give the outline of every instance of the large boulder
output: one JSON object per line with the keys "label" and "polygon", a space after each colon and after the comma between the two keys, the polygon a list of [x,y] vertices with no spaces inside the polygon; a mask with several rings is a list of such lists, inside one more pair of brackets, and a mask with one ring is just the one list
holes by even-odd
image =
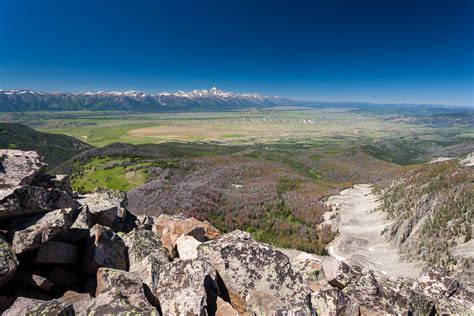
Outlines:
{"label": "large boulder", "polygon": [[141,278],[146,285],[151,289],[153,288],[154,284],[153,280],[157,278],[159,267],[170,262],[168,251],[162,247],[161,239],[152,232],[148,230],[139,229],[135,229],[123,236],[123,240],[127,248],[129,267],[129,271]]}
{"label": "large boulder", "polygon": [[122,239],[109,228],[98,224],[95,224],[90,230],[90,235],[87,244],[86,255],[84,259],[84,270],[88,273],[95,274],[100,267],[106,267],[123,270],[127,270],[127,249]]}
{"label": "large boulder", "polygon": [[79,204],[66,192],[57,189],[29,186],[19,186],[11,189],[3,190],[0,194],[0,221],[4,221],[13,218],[40,213],[50,212],[51,211],[62,208],[77,208]]}
{"label": "large boulder", "polygon": [[62,234],[72,225],[74,219],[75,211],[71,209],[59,209],[40,216],[35,216],[25,219],[18,219],[11,223],[13,234],[13,238],[12,243],[13,249],[16,253],[20,253],[34,249]]}
{"label": "large boulder", "polygon": [[43,315],[71,316],[75,315],[74,309],[72,304],[63,302],[60,300],[49,300],[38,304],[34,306],[27,311],[26,315],[30,316]]}
{"label": "large boulder", "polygon": [[198,256],[197,249],[201,242],[197,240],[193,237],[188,235],[181,235],[176,241],[176,247],[178,254],[179,258],[184,260],[187,259],[196,259]]}
{"label": "large boulder", "polygon": [[49,315],[72,316],[75,314],[72,304],[63,302],[59,300],[50,300],[46,301],[35,299],[23,297],[18,297],[15,301],[11,307],[1,315],[7,316],[32,315]]}
{"label": "large boulder", "polygon": [[329,284],[342,290],[347,286],[355,279],[361,276],[353,270],[349,265],[332,257],[324,259],[322,265],[326,280]]}
{"label": "large boulder", "polygon": [[70,182],[70,177],[67,175],[56,175],[40,174],[35,177],[31,183],[32,186],[36,186],[41,187],[58,189],[59,190],[64,191],[70,195],[73,195],[73,191]]}
{"label": "large boulder", "polygon": [[126,220],[127,212],[126,208],[127,204],[127,200],[126,193],[119,191],[111,190],[97,189],[91,194],[84,195],[84,196],[80,201],[80,203],[89,207],[90,216],[93,225],[98,224],[111,228],[115,231],[119,231],[122,230]]}
{"label": "large boulder", "polygon": [[181,235],[189,235],[202,242],[214,239],[220,236],[220,232],[207,221],[200,221],[194,218],[188,218],[178,215],[171,216],[162,213],[155,221],[153,230],[161,239],[163,245],[169,252],[171,257],[174,258],[177,256],[176,241]]}
{"label": "large boulder", "polygon": [[38,173],[44,170],[47,165],[42,161],[37,153],[33,151],[10,150],[4,149],[0,149],[0,200],[2,196],[1,190],[13,188],[17,186],[30,184]]}
{"label": "large boulder", "polygon": [[92,306],[94,302],[93,303],[94,298],[88,293],[80,293],[73,291],[68,291],[63,294],[63,295],[59,300],[64,303],[68,304],[72,304],[76,315],[86,314],[85,313],[85,311]]}
{"label": "large boulder", "polygon": [[13,316],[26,315],[28,311],[32,309],[38,305],[44,302],[44,300],[35,299],[23,297],[18,297],[14,302],[10,308],[3,312],[2,316]]}
{"label": "large boulder", "polygon": [[11,246],[4,240],[0,237],[0,286],[6,283],[11,279],[15,272],[17,268],[19,263],[15,254]]}
{"label": "large boulder", "polygon": [[322,287],[313,294],[313,303],[316,309],[322,314],[333,313],[339,314],[355,312],[362,315],[393,314],[404,314],[413,313],[422,315],[429,314],[433,311],[433,303],[429,298],[422,294],[416,292],[411,289],[410,285],[399,279],[393,281],[373,271],[350,266],[333,258],[326,258],[323,262],[323,269],[325,280],[321,281]]}
{"label": "large boulder", "polygon": [[463,286],[456,280],[448,275],[448,273],[442,268],[424,270],[416,279],[413,286],[414,290],[423,294],[431,298],[434,302],[436,310],[439,314],[469,314],[474,313],[474,293]]}
{"label": "large boulder", "polygon": [[133,229],[132,231],[123,236],[123,240],[128,249],[128,254],[130,269],[130,271],[134,271],[140,263],[146,258],[152,257],[156,259],[159,263],[164,264],[170,262],[168,253],[166,249],[162,247],[161,239],[152,232],[148,230],[138,229]]}
{"label": "large boulder", "polygon": [[114,269],[104,268],[100,268],[97,272],[97,283],[96,296],[93,305],[87,308],[86,314],[119,314],[126,313],[135,314],[158,315],[157,309],[151,305],[146,296],[143,283],[139,278],[128,272]]}
{"label": "large boulder", "polygon": [[157,284],[153,289],[153,293],[159,302],[163,315],[213,315],[216,310],[216,302],[218,291],[216,272],[208,262],[198,259],[193,260],[180,260],[161,266],[157,280]]}
{"label": "large boulder", "polygon": [[228,294],[231,303],[236,310],[242,314],[254,313],[259,314],[305,314],[309,315],[313,312],[310,301],[310,290],[306,287],[300,274],[293,269],[287,256],[281,252],[266,244],[260,243],[253,240],[250,234],[240,231],[234,231],[210,242],[206,242],[198,247],[198,257],[207,259],[217,271],[223,282],[222,292]]}

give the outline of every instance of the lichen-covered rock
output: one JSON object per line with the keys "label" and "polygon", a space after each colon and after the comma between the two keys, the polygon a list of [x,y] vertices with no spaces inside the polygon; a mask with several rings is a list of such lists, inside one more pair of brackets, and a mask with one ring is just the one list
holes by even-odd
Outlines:
{"label": "lichen-covered rock", "polygon": [[[131,273],[119,270],[106,268],[100,268],[97,273],[97,281],[96,298],[93,306],[88,308],[88,313],[96,314],[126,312],[132,312],[142,314],[158,314],[156,308],[150,304],[145,294],[144,286],[142,281]],[[107,304],[107,302],[112,303],[112,305]]]}
{"label": "lichen-covered rock", "polygon": [[59,300],[50,300],[38,304],[31,308],[27,311],[26,315],[30,316],[45,315],[70,316],[75,316],[73,305],[70,303],[66,303]]}
{"label": "lichen-covered rock", "polygon": [[161,266],[157,283],[153,290],[153,293],[159,302],[163,315],[213,315],[216,309],[216,302],[218,290],[215,270],[208,262],[198,259],[192,260],[178,260]]}
{"label": "lichen-covered rock", "polygon": [[28,311],[32,309],[36,306],[44,302],[43,300],[29,298],[23,297],[19,297],[14,301],[13,305],[2,314],[4,316],[13,316],[26,315]]}
{"label": "lichen-covered rock", "polygon": [[178,215],[172,216],[161,214],[155,221],[155,225],[153,230],[161,239],[163,245],[169,252],[171,257],[174,258],[177,256],[176,245],[176,240],[182,235],[186,234],[192,236],[201,242],[214,239],[221,235],[219,231],[206,221],[202,222],[194,218],[186,218]]}
{"label": "lichen-covered rock", "polygon": [[197,251],[197,247],[202,243],[193,237],[188,235],[181,235],[176,241],[176,246],[179,258],[184,259],[182,260],[189,259],[194,259],[198,257]]}
{"label": "lichen-covered rock", "polygon": [[123,240],[128,249],[128,254],[130,269],[130,271],[136,271],[139,264],[146,258],[152,257],[156,259],[159,263],[164,264],[169,263],[169,256],[167,250],[162,247],[161,239],[152,232],[147,230],[139,229],[135,229],[123,236]]}
{"label": "lichen-covered rock", "polygon": [[15,272],[17,268],[19,263],[15,254],[11,246],[4,240],[0,237],[0,286],[6,283],[11,279]]}
{"label": "lichen-covered rock", "polygon": [[317,315],[325,316],[332,315],[343,315],[348,306],[351,306],[350,301],[348,297],[344,296],[340,289],[336,287],[332,287],[330,288],[322,289],[316,292],[312,293],[311,298],[312,304],[314,309],[317,313]]}
{"label": "lichen-covered rock", "polygon": [[70,209],[59,209],[40,216],[35,216],[25,219],[20,219],[12,223],[13,237],[12,246],[15,253],[20,253],[34,249],[62,234],[73,224],[74,210]]}
{"label": "lichen-covered rock", "polygon": [[123,270],[127,270],[126,246],[121,238],[109,228],[96,224],[90,230],[90,236],[87,243],[86,255],[84,259],[84,269],[87,273],[94,274],[96,273],[98,268],[105,267]]}
{"label": "lichen-covered rock", "polygon": [[158,277],[158,273],[160,266],[169,262],[169,256],[167,250],[162,247],[161,240],[152,232],[148,230],[134,229],[123,237],[123,240],[128,249],[129,271],[138,277],[152,290],[155,285],[154,280]]}
{"label": "lichen-covered rock", "polygon": [[323,269],[327,282],[333,286],[338,288],[342,290],[343,289],[352,282],[353,279],[359,277],[351,267],[345,263],[338,260],[334,258],[330,257],[323,261]]}
{"label": "lichen-covered rock", "polygon": [[75,264],[77,256],[77,251],[76,246],[71,244],[62,242],[54,241],[49,241],[39,247],[35,262],[42,264],[42,263],[49,264]]}
{"label": "lichen-covered rock", "polygon": [[19,186],[14,188],[5,190],[3,192],[3,196],[0,196],[0,221],[8,220],[8,219],[35,214],[49,212],[57,209],[66,208],[77,208],[79,204],[68,194],[61,190],[30,186]]}
{"label": "lichen-covered rock", "polygon": [[81,315],[81,314],[85,315],[85,311],[90,307],[93,305],[94,298],[88,293],[80,293],[73,291],[68,291],[63,294],[63,295],[59,300],[64,303],[68,304],[72,304],[76,315]]}
{"label": "lichen-covered rock", "polygon": [[81,204],[86,204],[89,208],[92,224],[99,224],[111,228],[115,231],[118,231],[122,229],[126,218],[127,212],[126,208],[127,202],[126,193],[120,191],[97,189],[91,194],[84,195],[84,196],[80,201]]}
{"label": "lichen-covered rock", "polygon": [[414,290],[423,294],[431,298],[434,302],[437,312],[441,314],[467,314],[474,313],[474,293],[470,291],[453,278],[449,276],[445,270],[440,268],[436,268],[423,271],[416,279],[413,286]]}
{"label": "lichen-covered rock", "polygon": [[2,198],[1,193],[2,189],[7,189],[22,185],[28,185],[34,178],[37,174],[44,170],[47,165],[42,161],[37,153],[33,151],[10,150],[4,149],[0,149],[0,199]]}
{"label": "lichen-covered rock", "polygon": [[234,231],[210,242],[206,242],[198,247],[198,257],[207,259],[217,271],[225,286],[225,290],[228,294],[232,305],[241,314],[255,313],[260,314],[293,314],[297,313],[311,315],[313,311],[310,302],[310,291],[305,285],[302,278],[292,267],[286,255],[268,245],[254,241],[250,234],[240,231]]}
{"label": "lichen-covered rock", "polygon": [[324,274],[322,271],[322,259],[316,255],[292,249],[281,249],[289,258],[292,266],[303,278],[308,287],[314,292],[318,291],[320,288],[320,282],[323,278]]}

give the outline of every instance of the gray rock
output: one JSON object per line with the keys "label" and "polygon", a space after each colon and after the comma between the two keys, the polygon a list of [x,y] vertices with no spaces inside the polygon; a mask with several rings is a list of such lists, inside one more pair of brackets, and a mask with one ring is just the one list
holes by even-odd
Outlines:
{"label": "gray rock", "polygon": [[7,242],[0,238],[0,287],[6,283],[11,279],[15,272],[17,268],[19,263],[15,254],[11,246]]}
{"label": "gray rock", "polygon": [[33,151],[10,150],[4,149],[0,149],[0,201],[3,197],[1,191],[7,189],[22,185],[28,185],[34,178],[37,174],[44,170],[47,165],[42,161],[37,153]]}
{"label": "gray rock", "polygon": [[96,296],[94,300],[94,304],[87,309],[87,314],[112,314],[125,313],[155,315],[159,314],[157,309],[149,303],[145,293],[143,282],[138,278],[129,272],[107,268],[100,268],[97,273],[97,285]]}
{"label": "gray rock", "polygon": [[56,264],[72,264],[76,262],[77,252],[76,246],[67,243],[55,241],[50,241],[42,245],[41,245],[38,251],[35,262],[37,263]]}
{"label": "gray rock", "polygon": [[159,237],[149,230],[135,229],[123,236],[123,240],[128,249],[129,269],[131,272],[139,270],[140,263],[146,258],[152,258],[156,259],[158,263],[163,264],[170,262],[167,250],[163,248]]}
{"label": "gray rock", "polygon": [[72,188],[70,184],[70,177],[67,175],[55,175],[55,176],[44,174],[40,174],[35,177],[31,183],[32,186],[36,186],[40,187],[57,189],[65,192],[72,196],[73,192]]}
{"label": "gray rock", "polygon": [[80,293],[73,291],[68,291],[63,294],[63,295],[59,300],[64,303],[68,304],[72,304],[76,315],[86,315],[85,311],[89,308],[94,304],[94,298],[88,293]]}
{"label": "gray rock", "polygon": [[168,251],[162,247],[160,239],[151,231],[139,229],[134,229],[123,237],[123,240],[127,248],[129,267],[129,271],[142,280],[147,285],[150,290],[154,288],[159,269],[161,265],[166,264],[170,261]]}
{"label": "gray rock", "polygon": [[90,236],[87,243],[86,255],[84,261],[84,270],[88,273],[95,274],[100,267],[105,267],[123,270],[127,270],[127,252],[125,244],[121,238],[109,228],[96,224],[90,230]]}
{"label": "gray rock", "polygon": [[188,235],[181,235],[176,241],[176,247],[178,254],[179,258],[183,260],[190,259],[195,259],[198,257],[197,250],[198,246],[202,243],[193,237]]}
{"label": "gray rock", "polygon": [[158,299],[163,315],[213,315],[216,310],[216,302],[218,290],[216,273],[214,269],[208,262],[198,259],[193,260],[178,260],[167,264],[160,267],[157,283],[153,290],[154,296]]}
{"label": "gray rock", "polygon": [[42,302],[36,305],[29,309],[26,315],[36,316],[37,315],[47,315],[68,316],[74,316],[74,309],[72,304],[68,303],[61,302],[60,300],[50,300],[48,301]]}
{"label": "gray rock", "polygon": [[313,312],[310,301],[310,289],[306,287],[300,274],[294,271],[286,255],[270,246],[253,240],[250,234],[239,231],[234,231],[210,242],[206,242],[198,247],[198,257],[208,260],[217,271],[226,287],[220,291],[228,293],[232,306],[241,314],[255,313],[260,314],[302,314],[311,315]]}
{"label": "gray rock", "polygon": [[436,310],[439,314],[469,314],[474,312],[474,293],[460,284],[457,280],[449,276],[445,270],[440,268],[424,270],[417,278],[413,286],[414,290],[427,296],[433,300],[435,304]]}
{"label": "gray rock", "polygon": [[45,301],[41,300],[23,297],[19,297],[14,301],[13,305],[2,314],[4,316],[13,316],[26,315],[28,311],[32,309]]}
{"label": "gray rock", "polygon": [[334,258],[330,257],[324,260],[322,265],[326,280],[329,284],[342,290],[351,283],[353,279],[360,276],[348,265]]}
{"label": "gray rock", "polygon": [[120,231],[125,223],[127,213],[126,208],[127,202],[126,193],[120,191],[97,189],[91,194],[87,194],[80,201],[81,204],[87,204],[89,208],[92,224],[99,224],[111,228],[115,231]]}
{"label": "gray rock", "polygon": [[74,211],[71,209],[59,209],[40,216],[36,216],[16,221],[12,223],[13,237],[12,245],[15,252],[20,253],[34,249],[62,234],[73,224]]}
{"label": "gray rock", "polygon": [[77,208],[79,204],[68,194],[63,191],[55,189],[49,189],[40,187],[26,186],[20,186],[3,191],[3,195],[0,199],[0,221],[4,221],[10,219],[35,214],[48,212],[62,208]]}

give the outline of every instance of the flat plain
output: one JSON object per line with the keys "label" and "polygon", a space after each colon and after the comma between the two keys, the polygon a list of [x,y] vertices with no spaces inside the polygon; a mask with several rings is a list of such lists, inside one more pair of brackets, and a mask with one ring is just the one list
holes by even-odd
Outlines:
{"label": "flat plain", "polygon": [[[390,113],[345,109],[288,107],[281,109],[252,110],[228,112],[143,113],[123,112],[46,112],[6,113],[0,114],[0,121],[23,123],[44,132],[70,135],[98,147],[117,142],[136,144],[159,143],[170,141],[189,141],[233,143],[256,143],[293,140],[293,141],[342,138],[369,140],[404,137],[435,140],[440,131],[437,127],[423,125],[408,119],[395,116]],[[457,137],[474,137],[473,133],[460,124],[442,128],[444,133],[448,132]]]}

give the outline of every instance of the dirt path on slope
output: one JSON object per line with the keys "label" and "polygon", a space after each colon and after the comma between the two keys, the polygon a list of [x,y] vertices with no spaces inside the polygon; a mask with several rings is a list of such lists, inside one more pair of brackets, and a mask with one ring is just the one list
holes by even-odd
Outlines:
{"label": "dirt path on slope", "polygon": [[401,277],[415,277],[421,270],[417,267],[416,263],[403,261],[401,260],[396,248],[387,243],[381,233],[384,228],[390,223],[386,221],[384,214],[378,211],[374,212],[379,204],[369,185],[362,184],[343,191],[338,195],[330,197],[327,201],[331,204],[337,206],[336,217],[335,221],[339,231],[340,235],[329,245],[328,250],[330,254],[339,260],[344,261],[351,265],[357,265],[363,267],[367,267],[384,274],[388,276]]}

